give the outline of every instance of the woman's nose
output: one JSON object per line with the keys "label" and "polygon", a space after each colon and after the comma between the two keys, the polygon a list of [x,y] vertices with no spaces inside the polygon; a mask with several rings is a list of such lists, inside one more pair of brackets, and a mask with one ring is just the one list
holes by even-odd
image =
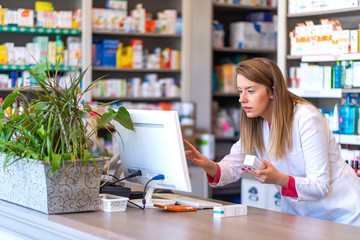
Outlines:
{"label": "woman's nose", "polygon": [[245,95],[243,92],[239,97],[239,102],[242,103],[246,102],[246,100],[247,100]]}

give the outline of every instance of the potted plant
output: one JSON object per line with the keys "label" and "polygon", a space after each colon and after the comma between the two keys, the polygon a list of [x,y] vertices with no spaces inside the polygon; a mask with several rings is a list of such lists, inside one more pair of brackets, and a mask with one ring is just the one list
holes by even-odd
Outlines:
{"label": "potted plant", "polygon": [[[117,121],[125,127],[133,131],[133,123],[127,110],[122,106],[116,111],[110,108],[102,115],[81,100],[84,94],[90,91],[97,81],[93,81],[84,91],[80,91],[80,84],[86,70],[70,77],[70,81],[65,87],[60,87],[56,80],[59,69],[58,65],[52,77],[48,65],[45,63],[36,65],[29,71],[37,85],[18,88],[6,97],[0,106],[0,116],[2,120],[0,124],[0,163],[4,170],[0,172],[0,199],[5,200],[46,213],[58,213],[88,211],[97,210],[99,202],[99,188],[102,169],[106,160],[103,156],[99,158],[91,151],[91,139],[97,138],[97,130],[101,127],[108,128],[112,120]],[[33,93],[36,97],[29,101],[21,91]],[[7,109],[13,105],[17,106],[10,111]]]}

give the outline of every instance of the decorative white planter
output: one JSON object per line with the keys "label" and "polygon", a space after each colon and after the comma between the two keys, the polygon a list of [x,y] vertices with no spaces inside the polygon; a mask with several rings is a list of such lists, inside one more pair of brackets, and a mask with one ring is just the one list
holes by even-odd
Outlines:
{"label": "decorative white planter", "polygon": [[97,170],[91,159],[86,166],[80,166],[80,163],[75,167],[71,161],[66,163],[66,174],[62,166],[53,174],[51,172],[51,166],[46,163],[41,161],[28,163],[26,159],[22,159],[6,167],[4,173],[3,164],[6,155],[0,155],[0,199],[24,206],[47,214],[92,211],[98,210],[99,206],[99,191],[101,175],[101,170],[104,165],[103,159],[96,159]]}

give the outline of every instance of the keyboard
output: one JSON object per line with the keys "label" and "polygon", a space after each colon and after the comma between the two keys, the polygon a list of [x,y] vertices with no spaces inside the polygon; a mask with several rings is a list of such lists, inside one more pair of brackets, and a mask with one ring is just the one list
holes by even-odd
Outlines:
{"label": "keyboard", "polygon": [[192,206],[197,208],[200,209],[212,208],[218,206],[222,206],[222,204],[205,200],[198,199],[186,196],[176,194],[162,193],[154,193],[153,196],[156,197],[160,198],[173,200],[176,201],[177,204],[184,205]]}

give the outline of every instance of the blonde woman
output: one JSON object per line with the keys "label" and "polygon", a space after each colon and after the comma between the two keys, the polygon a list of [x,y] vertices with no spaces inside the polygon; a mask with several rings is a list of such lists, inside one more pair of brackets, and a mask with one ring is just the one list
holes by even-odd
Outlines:
{"label": "blonde woman", "polygon": [[[339,148],[334,136],[330,130],[327,121],[317,109],[305,100],[289,92],[286,87],[281,71],[273,61],[263,58],[257,58],[240,62],[236,67],[237,79],[237,85],[241,107],[241,126],[240,140],[232,146],[230,154],[225,156],[218,164],[200,154],[189,142],[185,141],[189,148],[186,152],[187,157],[206,171],[211,186],[221,186],[238,180],[244,172],[250,173],[257,181],[267,184],[275,184],[282,196],[281,206],[283,212],[360,226],[360,180],[352,169],[345,163],[340,154]],[[242,164],[246,154],[256,155],[263,162],[265,167],[259,170],[247,168]]]}

